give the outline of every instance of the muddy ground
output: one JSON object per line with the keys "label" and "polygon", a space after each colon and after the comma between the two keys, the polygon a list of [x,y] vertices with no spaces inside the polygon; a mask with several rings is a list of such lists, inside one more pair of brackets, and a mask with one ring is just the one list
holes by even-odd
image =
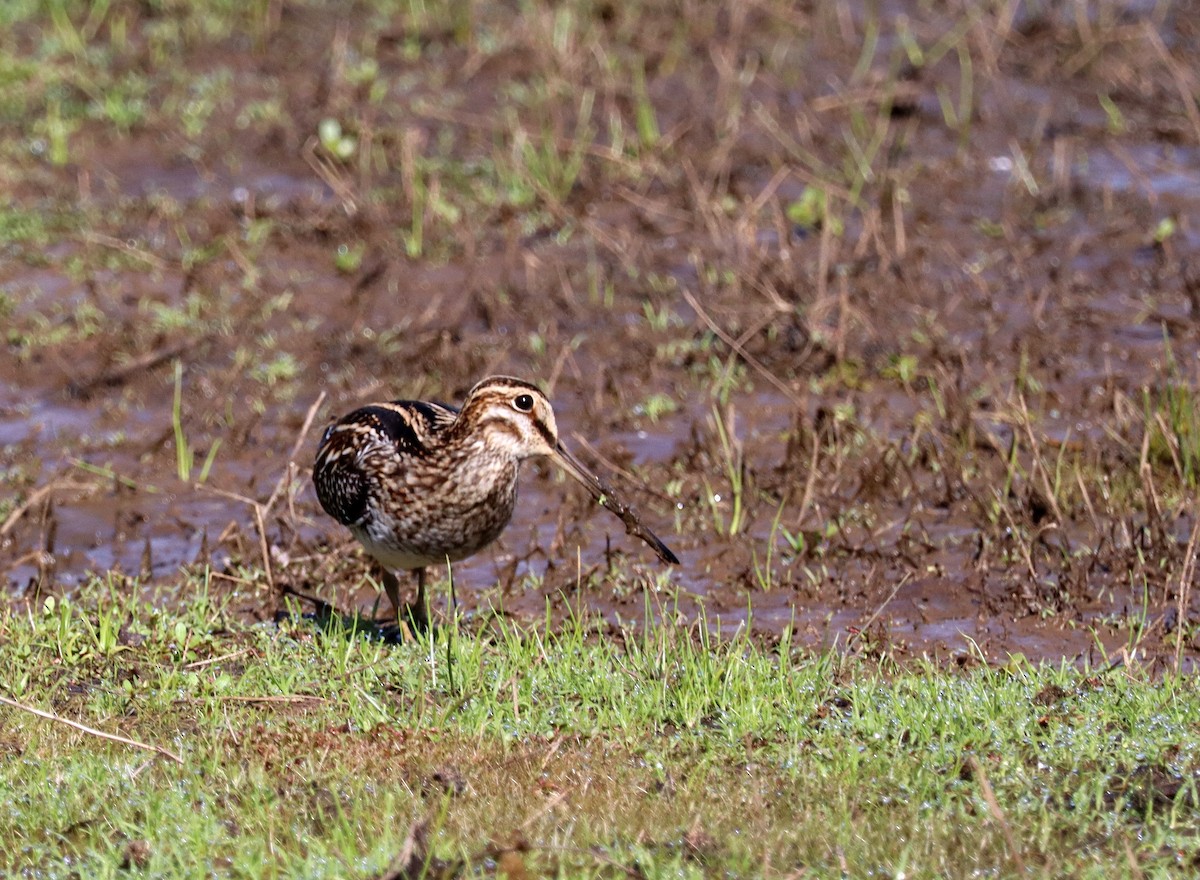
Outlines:
{"label": "muddy ground", "polygon": [[567,444],[617,487],[684,562],[669,572],[576,487],[538,466],[526,467],[518,515],[500,542],[454,570],[467,615],[596,612],[611,622],[641,620],[646,612],[777,634],[794,624],[798,642],[897,656],[1090,658],[1132,647],[1157,658],[1191,657],[1199,648],[1191,586],[1200,418],[1194,395],[1200,354],[1200,9],[1193,3],[1000,4],[994,9],[954,3],[758,3],[475,3],[460,8],[277,2],[236,13],[117,1],[100,14],[68,6],[68,21],[18,12],[3,38],[13,92],[4,100],[0,390],[0,563],[9,593],[20,600],[73,592],[91,571],[165,601],[180,600],[181,566],[211,566],[213,592],[234,592],[237,613],[269,621],[288,587],[369,614],[377,597],[358,547],[317,505],[308,474],[320,430],[334,416],[373,399],[428,397],[457,403],[478,377],[500,372],[533,379],[550,391]]}

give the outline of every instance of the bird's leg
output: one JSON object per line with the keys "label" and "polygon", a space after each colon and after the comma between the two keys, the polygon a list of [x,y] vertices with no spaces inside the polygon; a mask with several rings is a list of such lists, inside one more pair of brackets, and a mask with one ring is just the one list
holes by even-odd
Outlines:
{"label": "bird's leg", "polygon": [[415,601],[411,604],[402,604],[400,596],[400,584],[395,574],[387,569],[382,569],[382,582],[392,607],[396,622],[403,638],[407,640],[414,638],[414,632],[420,632],[429,630],[429,618],[425,585],[425,569],[420,568],[416,570],[418,590]]}
{"label": "bird's leg", "polygon": [[416,601],[408,608],[410,618],[414,626],[419,630],[430,631],[429,613],[425,586],[426,568],[420,568],[416,570],[418,585]]}
{"label": "bird's leg", "polygon": [[403,617],[401,613],[400,589],[398,580],[393,572],[381,566],[383,585],[392,607],[393,613],[399,625],[403,628]]}

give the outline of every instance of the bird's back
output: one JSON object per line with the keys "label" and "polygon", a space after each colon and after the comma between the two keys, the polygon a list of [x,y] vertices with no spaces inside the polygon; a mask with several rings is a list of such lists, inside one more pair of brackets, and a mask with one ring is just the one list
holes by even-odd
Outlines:
{"label": "bird's back", "polygon": [[517,462],[491,454],[468,434],[452,431],[459,411],[446,405],[421,401],[397,401],[367,406],[350,413],[328,428],[318,449],[313,477],[319,501],[326,512],[350,529],[372,555],[389,568],[407,569],[465,558],[495,539],[510,519],[515,502]]}

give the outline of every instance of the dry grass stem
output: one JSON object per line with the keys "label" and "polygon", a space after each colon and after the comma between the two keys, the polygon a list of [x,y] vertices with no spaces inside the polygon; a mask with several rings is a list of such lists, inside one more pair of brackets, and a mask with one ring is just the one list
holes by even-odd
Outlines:
{"label": "dry grass stem", "polygon": [[2,696],[0,696],[0,702],[16,709],[56,723],[65,725],[80,731],[90,736],[118,743],[158,754],[178,764],[184,764],[183,759],[175,753],[160,747],[117,735],[104,732],[78,722],[70,720]]}

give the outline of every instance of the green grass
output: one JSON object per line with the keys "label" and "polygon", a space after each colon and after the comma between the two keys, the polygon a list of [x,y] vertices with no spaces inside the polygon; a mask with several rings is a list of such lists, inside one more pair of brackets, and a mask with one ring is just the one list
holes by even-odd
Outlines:
{"label": "green grass", "polygon": [[94,583],[78,601],[0,607],[0,694],[57,715],[174,752],[182,764],[5,706],[0,711],[0,872],[56,877],[146,876],[377,877],[409,846],[418,861],[462,863],[466,875],[489,874],[496,857],[554,876],[692,876],[806,873],[810,876],[1017,876],[1106,876],[1165,873],[1191,859],[1199,842],[1200,696],[1192,677],[1155,679],[1139,669],[1085,670],[1014,662],[952,674],[927,668],[885,669],[866,661],[759,644],[736,633],[720,642],[695,631],[662,624],[601,638],[584,620],[523,628],[499,618],[452,639],[453,683],[444,643],[389,645],[336,627],[318,631],[308,620],[245,626],[197,578],[180,585],[193,602],[173,612],[133,597],[133,585]]}

